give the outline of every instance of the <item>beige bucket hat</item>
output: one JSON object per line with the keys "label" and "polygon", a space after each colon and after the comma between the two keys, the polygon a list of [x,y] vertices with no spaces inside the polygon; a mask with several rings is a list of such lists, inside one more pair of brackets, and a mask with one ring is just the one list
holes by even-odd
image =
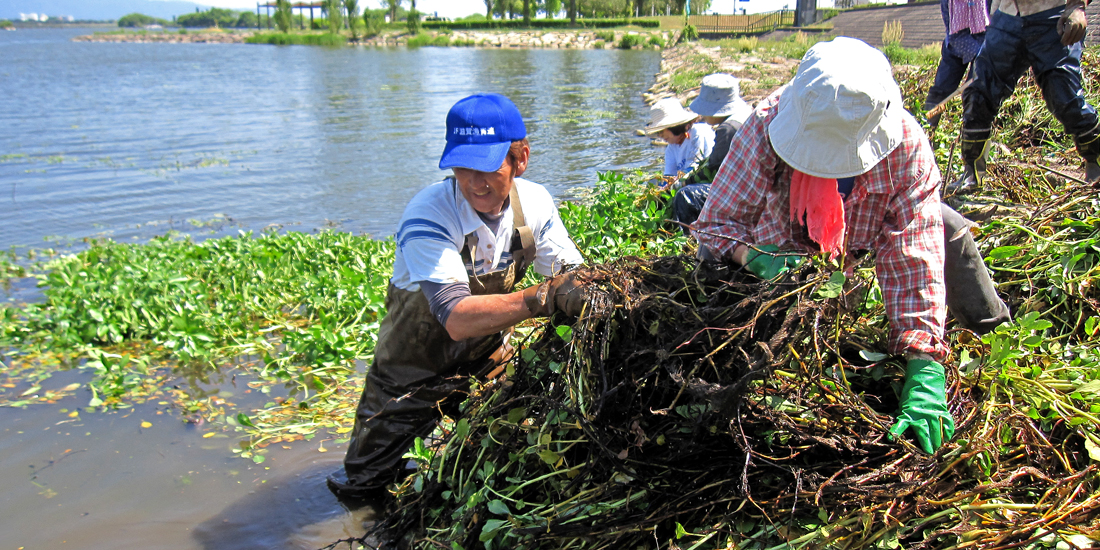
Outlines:
{"label": "beige bucket hat", "polygon": [[653,104],[650,110],[651,121],[646,126],[644,132],[648,135],[654,135],[665,129],[696,120],[698,115],[687,110],[680,104],[679,100],[672,98],[666,98],[660,100]]}
{"label": "beige bucket hat", "polygon": [[723,73],[715,73],[704,77],[701,82],[700,93],[690,104],[690,109],[694,112],[704,116],[721,117],[729,117],[740,127],[752,112],[752,108],[739,96],[739,82],[737,78],[731,75]]}
{"label": "beige bucket hat", "polygon": [[900,89],[893,78],[889,62],[882,53],[858,39],[839,37],[831,41],[817,43],[807,51],[795,76],[782,92],[775,117],[768,126],[771,143],[778,156],[795,169],[810,175],[825,178],[845,178],[865,173],[897,147],[903,136],[902,119],[905,115]]}

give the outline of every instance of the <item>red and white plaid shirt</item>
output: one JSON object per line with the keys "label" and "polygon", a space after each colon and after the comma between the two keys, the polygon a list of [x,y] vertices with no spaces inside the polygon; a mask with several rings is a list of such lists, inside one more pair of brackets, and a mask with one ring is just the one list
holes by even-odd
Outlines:
{"label": "red and white plaid shirt", "polygon": [[[876,255],[876,271],[883,293],[887,315],[891,322],[890,351],[894,353],[925,353],[942,362],[948,351],[943,338],[946,312],[944,278],[944,233],[938,189],[941,179],[928,140],[916,121],[906,112],[903,118],[902,142],[871,170],[855,178],[854,187],[845,200],[846,250],[873,250]],[[781,89],[762,102],[734,137],[729,152],[715,178],[699,220],[694,225],[699,243],[717,257],[731,257],[736,244],[777,245],[783,250],[818,251],[818,246],[807,238],[803,225],[791,222],[789,191],[793,169],[783,162],[771,147],[767,126],[776,115]]]}

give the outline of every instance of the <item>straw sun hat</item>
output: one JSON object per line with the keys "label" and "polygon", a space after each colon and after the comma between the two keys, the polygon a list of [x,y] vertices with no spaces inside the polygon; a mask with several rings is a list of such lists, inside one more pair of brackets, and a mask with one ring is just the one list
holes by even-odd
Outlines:
{"label": "straw sun hat", "polygon": [[683,108],[677,99],[673,98],[665,98],[654,103],[650,110],[651,121],[646,125],[644,132],[648,135],[655,135],[668,128],[695,121],[699,116]]}
{"label": "straw sun hat", "polygon": [[838,37],[831,41],[817,43],[806,52],[795,76],[781,94],[776,115],[769,125],[768,130],[773,149],[781,159],[796,170],[813,176],[832,179],[855,176],[867,172],[898,146],[903,136],[903,117],[908,116],[903,107],[900,90],[893,78],[889,62],[882,53],[856,38]]}

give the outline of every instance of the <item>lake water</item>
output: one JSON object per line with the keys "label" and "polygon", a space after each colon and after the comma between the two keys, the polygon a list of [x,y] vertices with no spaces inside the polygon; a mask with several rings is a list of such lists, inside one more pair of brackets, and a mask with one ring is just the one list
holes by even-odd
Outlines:
{"label": "lake water", "polygon": [[[419,189],[444,175],[437,168],[447,109],[460,98],[480,90],[510,95],[525,116],[534,152],[528,175],[562,198],[572,187],[592,185],[596,171],[659,166],[659,153],[633,132],[649,118],[640,96],[660,67],[658,52],[605,50],[375,49],[216,45],[72,43],[70,39],[89,30],[51,29],[0,33],[0,250],[63,245],[96,235],[136,241],[174,229],[198,233],[277,226],[305,231],[326,227],[384,237],[392,234],[404,204]],[[323,476],[339,466],[343,450],[317,440],[272,448],[262,466],[234,457],[232,432],[209,438],[158,400],[114,413],[76,413],[90,397],[83,394],[46,406],[23,409],[0,408],[0,548],[148,550],[317,548],[339,538],[361,534],[363,516],[346,512],[324,488]],[[259,397],[228,375],[204,387],[243,407]],[[88,380],[81,372],[62,372],[42,384],[50,389]]]}
{"label": "lake water", "polygon": [[382,237],[392,235],[405,203],[416,191],[446,174],[436,167],[443,148],[446,112],[459,99],[474,92],[501,92],[514,100],[526,119],[534,156],[526,177],[544,184],[560,199],[571,187],[592,185],[596,171],[658,166],[659,153],[633,131],[649,119],[640,92],[650,85],[661,61],[657,51],[585,50],[521,50],[442,48],[405,49],[278,47],[237,44],[122,44],[70,42],[71,37],[91,30],[49,29],[0,32],[0,251],[16,246],[44,246],[43,239],[67,242],[101,234],[117,239],[143,238],[220,219],[250,230],[275,225],[306,231],[325,226]]}

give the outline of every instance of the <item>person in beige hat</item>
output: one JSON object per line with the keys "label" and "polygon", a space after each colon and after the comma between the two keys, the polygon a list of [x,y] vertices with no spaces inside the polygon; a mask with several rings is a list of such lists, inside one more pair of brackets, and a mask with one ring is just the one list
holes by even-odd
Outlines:
{"label": "person in beige hat", "polygon": [[672,200],[672,220],[681,224],[691,224],[696,220],[709,194],[710,183],[727,155],[733,136],[752,112],[752,107],[739,96],[739,79],[728,74],[716,73],[704,77],[701,83],[700,92],[690,105],[691,110],[703,117],[704,121],[713,127],[715,134],[714,145],[706,163],[700,164],[683,179],[683,187],[677,190]]}
{"label": "person in beige hat", "polygon": [[[769,279],[797,266],[805,255],[819,253],[835,256],[856,251],[872,251],[890,325],[889,350],[907,358],[905,383],[899,397],[900,411],[891,432],[897,436],[911,429],[920,447],[930,453],[954,435],[954,422],[946,403],[943,361],[949,351],[943,335],[948,307],[961,324],[979,332],[988,331],[1009,318],[1006,305],[999,299],[961,217],[941,205],[938,191],[941,180],[928,140],[915,119],[903,109],[901,93],[882,53],[855,39],[842,37],[810,47],[792,81],[760,103],[732,140],[730,151],[714,180],[709,198],[694,228],[704,259],[732,259],[760,278]],[[945,234],[945,214],[964,229]]]}
{"label": "person in beige hat", "polygon": [[709,125],[694,123],[698,118],[697,114],[687,111],[676,98],[666,98],[656,102],[650,109],[651,122],[645,127],[645,133],[650,136],[660,137],[668,144],[664,152],[665,166],[663,175],[678,178],[682,174],[689,172],[695,163],[708,157],[713,147],[715,135]]}

